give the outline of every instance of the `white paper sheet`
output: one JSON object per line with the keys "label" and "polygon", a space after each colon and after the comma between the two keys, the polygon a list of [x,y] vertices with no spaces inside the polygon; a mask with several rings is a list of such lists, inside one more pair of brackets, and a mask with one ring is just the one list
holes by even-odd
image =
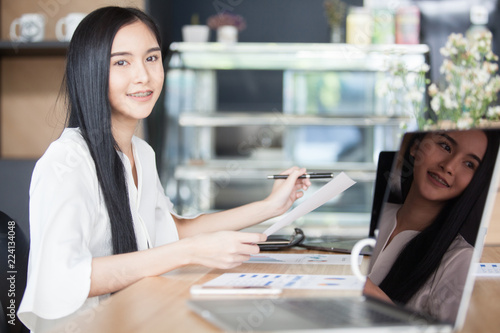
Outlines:
{"label": "white paper sheet", "polygon": [[496,278],[500,277],[500,263],[477,263],[477,265],[476,276],[481,277],[496,277]]}
{"label": "white paper sheet", "polygon": [[343,172],[342,172],[322,187],[306,200],[292,210],[281,219],[275,223],[263,232],[268,236],[271,235],[282,228],[290,224],[294,221],[317,208],[344,191],[356,183],[348,176]]}
{"label": "white paper sheet", "polygon": [[[266,254],[251,255],[250,259],[244,263],[278,264],[302,264],[325,265],[350,265],[351,255],[323,254],[297,254],[289,253],[291,254],[275,253],[264,253]],[[361,254],[358,258],[358,265],[361,265],[363,257]]]}
{"label": "white paper sheet", "polygon": [[281,289],[305,289],[340,290],[362,290],[365,285],[352,275],[313,275],[291,274],[276,274],[254,273],[225,273],[202,285],[215,287],[213,286],[224,287],[236,286],[255,287],[271,287]]}

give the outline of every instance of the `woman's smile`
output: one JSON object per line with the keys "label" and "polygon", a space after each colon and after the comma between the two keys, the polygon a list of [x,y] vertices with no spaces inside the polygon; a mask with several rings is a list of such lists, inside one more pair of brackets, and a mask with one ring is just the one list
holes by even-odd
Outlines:
{"label": "woman's smile", "polygon": [[127,95],[135,100],[142,101],[147,101],[151,99],[153,95],[153,92],[149,90],[150,91],[141,91],[127,94]]}
{"label": "woman's smile", "polygon": [[436,184],[438,187],[442,187],[443,186],[447,188],[451,187],[450,186],[447,182],[447,181],[442,178],[437,174],[432,172],[428,172],[429,177],[432,183]]}

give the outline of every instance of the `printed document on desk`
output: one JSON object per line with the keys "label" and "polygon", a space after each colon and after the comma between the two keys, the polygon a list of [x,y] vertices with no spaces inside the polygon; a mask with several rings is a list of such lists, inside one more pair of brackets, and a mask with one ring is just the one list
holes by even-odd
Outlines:
{"label": "printed document on desk", "polygon": [[290,224],[294,221],[317,208],[344,191],[356,183],[348,176],[343,172],[342,172],[317,191],[310,197],[299,205],[297,206],[281,219],[275,223],[263,232],[268,236],[271,235],[282,228]]}
{"label": "printed document on desk", "polygon": [[281,289],[299,289],[332,290],[363,290],[364,283],[360,282],[354,275],[317,275],[295,274],[237,273],[225,273],[202,285],[204,286],[233,287],[239,286],[252,287],[271,287]]}
{"label": "printed document on desk", "polygon": [[[244,263],[279,264],[297,264],[330,265],[350,265],[351,255],[309,254],[293,254],[271,253],[261,254],[255,255],[251,255],[250,259]],[[358,265],[361,265],[363,257],[361,254],[358,258]]]}

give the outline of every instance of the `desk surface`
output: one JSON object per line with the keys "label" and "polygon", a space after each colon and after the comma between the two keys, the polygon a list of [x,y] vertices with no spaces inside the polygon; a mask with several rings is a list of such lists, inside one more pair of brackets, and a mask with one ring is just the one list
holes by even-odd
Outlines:
{"label": "desk surface", "polygon": [[[191,297],[189,290],[191,285],[204,283],[226,272],[253,272],[291,274],[351,274],[349,266],[315,265],[281,265],[259,264],[244,264],[239,267],[228,271],[211,269],[199,266],[190,266],[179,269],[160,277],[146,278],[125,289],[102,302],[99,307],[82,314],[71,320],[54,332],[109,332],[132,333],[145,332],[149,333],[158,332],[222,332],[189,310],[185,301]],[[497,300],[500,296],[500,280],[489,278],[477,278],[462,333],[477,332],[492,332],[497,330],[500,325],[500,304]],[[339,295],[339,291],[284,290],[281,297],[302,296],[317,296],[326,297],[334,295]],[[500,262],[500,247],[485,247],[482,257],[482,262]],[[286,253],[303,253],[307,250],[290,250]],[[364,260],[361,269],[366,270],[369,260]],[[321,253],[314,251],[307,251],[307,253]]]}

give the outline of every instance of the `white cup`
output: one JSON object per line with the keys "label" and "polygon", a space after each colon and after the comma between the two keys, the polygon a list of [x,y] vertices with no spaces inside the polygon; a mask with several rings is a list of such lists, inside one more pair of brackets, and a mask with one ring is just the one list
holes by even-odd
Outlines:
{"label": "white cup", "polygon": [[366,280],[366,276],[363,275],[360,270],[358,262],[358,258],[362,249],[367,246],[372,246],[370,247],[374,248],[376,243],[376,239],[372,238],[366,238],[357,242],[354,246],[351,252],[351,269],[353,273],[360,281],[364,283]]}
{"label": "white cup", "polygon": [[[38,42],[44,39],[46,19],[43,14],[33,13],[27,13],[16,19],[11,23],[10,30],[10,37],[12,41],[29,42]],[[17,33],[18,27],[19,25],[19,36]]]}
{"label": "white cup", "polygon": [[209,38],[209,27],[205,25],[186,25],[182,27],[182,31],[183,41],[188,42],[207,42]]}
{"label": "white cup", "polygon": [[56,24],[55,30],[56,38],[60,41],[67,41],[71,40],[72,35],[81,21],[87,14],[82,13],[78,13],[69,13],[67,16],[60,18]]}

